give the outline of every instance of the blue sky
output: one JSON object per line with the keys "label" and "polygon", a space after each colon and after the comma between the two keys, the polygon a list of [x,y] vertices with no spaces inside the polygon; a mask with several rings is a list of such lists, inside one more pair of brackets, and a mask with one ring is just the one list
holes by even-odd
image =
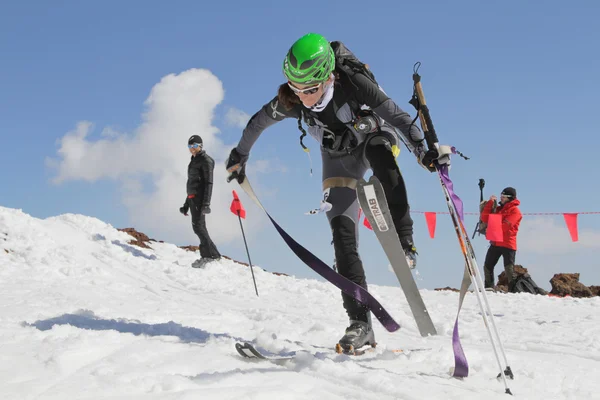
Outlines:
{"label": "blue sky", "polygon": [[[412,64],[420,60],[424,89],[441,142],[453,145],[472,159],[454,158],[451,176],[468,212],[478,210],[478,178],[485,178],[487,197],[510,185],[518,189],[522,212],[559,212],[598,211],[595,158],[600,141],[596,122],[600,59],[596,50],[600,39],[597,17],[600,5],[591,1],[533,3],[512,1],[497,3],[472,1],[376,2],[334,1],[290,8],[284,4],[258,1],[206,2],[107,1],[100,3],[65,1],[49,3],[4,2],[0,7],[0,178],[3,183],[0,205],[19,209],[38,218],[75,212],[100,218],[116,227],[133,226],[155,238],[180,244],[197,244],[188,220],[177,213],[185,196],[186,138],[196,132],[207,139],[207,150],[217,160],[217,187],[209,226],[222,253],[243,260],[247,259],[236,218],[227,212],[235,184],[224,183],[223,163],[230,149],[240,139],[242,122],[272,98],[283,79],[280,65],[289,46],[305,32],[319,32],[331,40],[340,40],[371,66],[384,90],[403,108],[414,115],[410,105]],[[320,165],[317,143],[306,140],[313,153],[314,175],[310,177],[308,159],[300,147],[294,120],[282,122],[264,133],[252,152],[248,173],[261,200],[276,220],[294,237],[329,264],[333,258],[328,225],[323,215],[308,216],[303,213],[320,205]],[[528,268],[539,285],[547,287],[554,272],[581,272],[581,282],[599,285],[600,214],[579,216],[580,242],[572,244],[562,217],[523,217],[517,262]],[[429,239],[423,214],[415,214],[415,238],[419,253],[419,286],[426,288],[460,285],[463,263],[448,215],[439,215],[435,240]],[[308,278],[316,275],[295,258],[259,210],[242,196],[248,212],[246,227],[252,260],[266,269]],[[406,149],[398,160],[407,182],[412,208],[423,211],[446,211],[437,177],[420,168]],[[361,229],[361,253],[370,283],[397,285],[372,232]],[[482,237],[473,240],[481,265],[488,245]],[[466,217],[469,231],[475,227],[476,217]]]}

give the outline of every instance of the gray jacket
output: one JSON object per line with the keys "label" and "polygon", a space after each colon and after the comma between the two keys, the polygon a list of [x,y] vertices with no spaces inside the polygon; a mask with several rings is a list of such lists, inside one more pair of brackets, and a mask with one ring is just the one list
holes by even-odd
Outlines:
{"label": "gray jacket", "polygon": [[357,113],[362,109],[367,109],[372,111],[378,119],[381,127],[395,130],[410,151],[414,152],[415,148],[423,149],[423,134],[417,126],[412,123],[413,119],[394,102],[378,85],[365,75],[358,73],[351,78],[344,74],[340,74],[340,78],[335,83],[333,100],[321,113],[314,112],[300,104],[289,110],[285,109],[279,102],[277,97],[266,104],[251,118],[243,132],[242,137],[237,147],[237,151],[243,155],[248,155],[253,145],[264,130],[274,124],[287,118],[301,119],[308,127],[307,132],[320,143],[323,151],[324,137],[350,135],[351,142],[355,145],[362,143],[368,134],[359,133],[352,125]]}

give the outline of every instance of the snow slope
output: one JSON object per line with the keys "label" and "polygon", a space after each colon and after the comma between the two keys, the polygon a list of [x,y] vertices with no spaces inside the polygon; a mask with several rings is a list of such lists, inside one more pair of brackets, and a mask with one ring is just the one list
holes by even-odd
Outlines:
{"label": "snow slope", "polygon": [[[470,376],[462,381],[450,377],[449,370],[453,365],[451,336],[458,300],[457,292],[421,291],[439,333],[437,337],[421,338],[397,282],[389,286],[370,286],[370,290],[404,327],[391,335],[375,321],[377,350],[359,358],[337,354],[332,350],[347,324],[338,290],[330,284],[311,279],[278,276],[254,267],[260,297],[255,295],[249,268],[228,260],[200,269],[190,268],[190,263],[199,256],[166,243],[152,243],[152,250],[129,246],[130,237],[98,219],[71,214],[40,220],[16,210],[0,207],[0,399],[279,399],[506,399],[502,382],[496,379],[498,369],[474,294],[468,294],[461,315],[461,338],[470,366]],[[515,377],[509,384],[515,396],[525,399],[600,399],[600,298],[580,299],[492,293],[488,296]],[[303,349],[294,360],[279,364],[244,360],[234,350],[235,341],[248,341],[276,355]],[[264,269],[277,271],[277,260],[259,260]],[[462,275],[461,266],[439,266],[456,269],[456,287]],[[400,355],[388,350],[397,348],[412,350]]]}

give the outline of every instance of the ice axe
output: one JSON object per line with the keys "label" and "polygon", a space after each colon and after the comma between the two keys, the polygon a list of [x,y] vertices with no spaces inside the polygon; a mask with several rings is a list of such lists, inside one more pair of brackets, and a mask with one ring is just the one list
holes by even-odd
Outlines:
{"label": "ice axe", "polygon": [[[480,204],[484,201],[483,190],[485,186],[485,181],[482,177],[481,179],[480,177],[478,185],[480,190]],[[476,225],[474,232],[472,236],[472,240],[475,236],[475,235],[478,231],[481,221],[479,220]]]}

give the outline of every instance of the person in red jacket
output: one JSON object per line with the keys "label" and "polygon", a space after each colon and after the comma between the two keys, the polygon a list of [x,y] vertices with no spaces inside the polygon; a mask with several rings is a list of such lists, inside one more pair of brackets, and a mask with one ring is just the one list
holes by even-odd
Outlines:
{"label": "person in red jacket", "polygon": [[516,190],[511,187],[507,187],[501,193],[501,198],[498,206],[494,212],[493,207],[496,202],[496,196],[492,195],[482,211],[481,219],[484,223],[488,223],[490,214],[494,213],[502,215],[502,233],[503,237],[502,241],[492,241],[487,253],[484,264],[485,282],[485,288],[494,288],[494,268],[502,255],[503,258],[505,271],[507,276],[509,293],[513,291],[515,281],[514,272],[514,268],[517,246],[517,235],[522,216],[521,212],[518,207],[521,203],[517,198]]}

